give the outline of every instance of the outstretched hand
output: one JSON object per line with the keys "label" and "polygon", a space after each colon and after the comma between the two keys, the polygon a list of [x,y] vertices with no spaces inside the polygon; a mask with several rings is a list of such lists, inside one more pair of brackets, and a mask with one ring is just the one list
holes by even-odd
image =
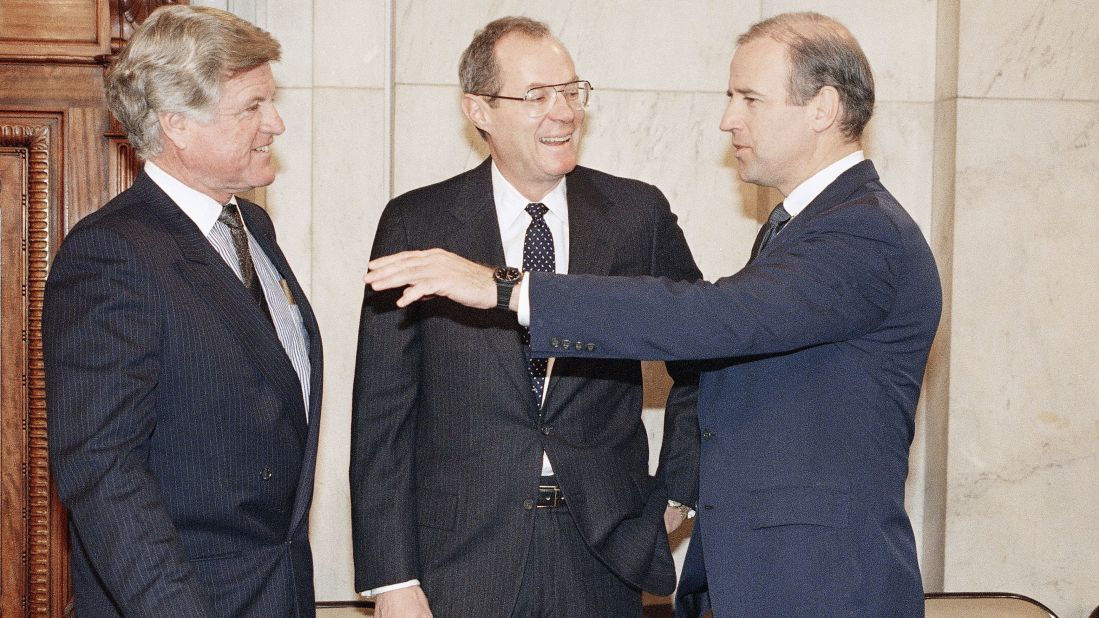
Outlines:
{"label": "outstretched hand", "polygon": [[493,268],[475,263],[441,249],[430,249],[422,251],[407,251],[379,258],[369,262],[368,271],[362,280],[376,291],[406,286],[396,305],[403,308],[417,301],[442,296],[469,307],[487,309],[495,307],[497,292],[493,277]]}

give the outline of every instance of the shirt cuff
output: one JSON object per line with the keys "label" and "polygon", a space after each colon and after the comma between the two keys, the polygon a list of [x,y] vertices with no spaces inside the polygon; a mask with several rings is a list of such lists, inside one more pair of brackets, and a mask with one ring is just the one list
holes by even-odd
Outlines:
{"label": "shirt cuff", "polygon": [[524,274],[519,285],[519,302],[517,316],[518,321],[521,326],[529,327],[530,323],[530,307],[529,290],[530,272]]}
{"label": "shirt cuff", "polygon": [[414,579],[408,581],[395,584],[382,586],[372,589],[360,592],[361,597],[375,597],[385,592],[421,585],[418,579]]}
{"label": "shirt cuff", "polygon": [[[678,502],[674,500],[668,499],[668,506],[670,507],[677,508],[685,506],[683,503]],[[686,518],[689,519],[696,517],[696,511],[688,507],[688,510],[686,514]]]}

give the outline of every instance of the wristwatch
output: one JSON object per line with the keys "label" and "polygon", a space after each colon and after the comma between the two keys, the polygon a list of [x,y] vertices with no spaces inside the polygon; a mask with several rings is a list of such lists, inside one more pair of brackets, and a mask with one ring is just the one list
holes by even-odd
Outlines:
{"label": "wristwatch", "polygon": [[499,267],[494,270],[493,275],[493,279],[497,287],[497,309],[508,310],[512,294],[515,286],[522,279],[522,271],[514,267]]}

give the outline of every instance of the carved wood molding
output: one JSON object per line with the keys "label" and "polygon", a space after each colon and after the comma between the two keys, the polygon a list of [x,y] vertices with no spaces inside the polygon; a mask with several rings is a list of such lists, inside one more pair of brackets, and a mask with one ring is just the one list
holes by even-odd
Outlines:
{"label": "carved wood molding", "polygon": [[188,0],[111,0],[110,4],[111,26],[111,55],[118,53],[136,29],[153,11],[161,6],[176,4],[188,4]]}
{"label": "carved wood molding", "polygon": [[0,146],[25,148],[27,159],[27,191],[24,201],[26,232],[24,247],[26,280],[23,288],[26,314],[21,328],[27,354],[22,382],[27,402],[25,424],[28,438],[25,465],[27,500],[26,520],[27,531],[26,542],[27,616],[49,616],[51,612],[51,534],[64,534],[64,530],[51,530],[51,515],[55,514],[51,497],[47,445],[44,364],[42,348],[41,324],[50,245],[50,127],[45,124],[0,124]]}

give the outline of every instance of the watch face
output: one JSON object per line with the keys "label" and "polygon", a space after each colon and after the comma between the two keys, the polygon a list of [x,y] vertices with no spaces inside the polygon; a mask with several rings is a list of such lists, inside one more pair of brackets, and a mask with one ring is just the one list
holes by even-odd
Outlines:
{"label": "watch face", "polygon": [[495,269],[493,277],[495,281],[502,283],[517,282],[521,277],[521,272],[518,268],[512,267],[502,267]]}

